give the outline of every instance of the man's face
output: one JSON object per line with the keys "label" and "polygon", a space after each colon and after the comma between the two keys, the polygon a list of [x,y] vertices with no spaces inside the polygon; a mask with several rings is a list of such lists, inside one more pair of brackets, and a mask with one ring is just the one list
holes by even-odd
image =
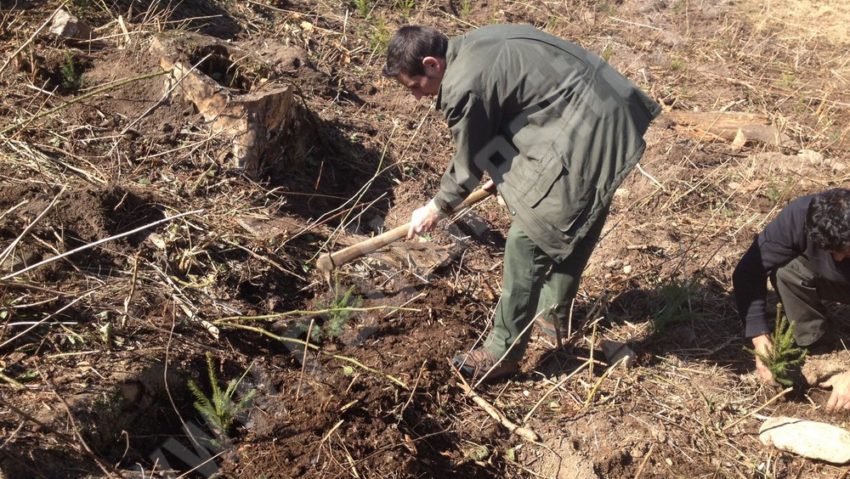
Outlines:
{"label": "man's face", "polygon": [[850,250],[840,251],[842,252],[831,251],[830,253],[833,258],[835,262],[840,262],[845,260],[846,259],[850,258]]}
{"label": "man's face", "polygon": [[438,93],[440,84],[440,79],[438,79],[424,75],[409,76],[404,73],[400,73],[397,77],[397,81],[411,92],[417,100],[421,99],[424,96],[430,97],[434,96]]}
{"label": "man's face", "polygon": [[424,96],[431,97],[438,94],[445,69],[445,61],[432,57],[427,57],[423,59],[424,75],[417,75],[411,76],[403,72],[396,77],[397,81],[411,92],[418,101]]}

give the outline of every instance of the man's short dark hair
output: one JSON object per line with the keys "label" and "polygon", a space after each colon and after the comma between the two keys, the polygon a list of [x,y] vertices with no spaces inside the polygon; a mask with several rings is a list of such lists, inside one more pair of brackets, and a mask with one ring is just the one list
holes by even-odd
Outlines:
{"label": "man's short dark hair", "polygon": [[386,65],[383,70],[383,75],[394,79],[401,73],[411,76],[425,75],[425,71],[421,61],[426,57],[445,58],[448,45],[448,38],[436,29],[428,27],[415,25],[409,25],[401,28],[396,32],[388,44]]}
{"label": "man's short dark hair", "polygon": [[813,197],[807,212],[807,230],[809,239],[821,249],[833,252],[845,252],[850,251],[850,189],[839,188],[826,191]]}

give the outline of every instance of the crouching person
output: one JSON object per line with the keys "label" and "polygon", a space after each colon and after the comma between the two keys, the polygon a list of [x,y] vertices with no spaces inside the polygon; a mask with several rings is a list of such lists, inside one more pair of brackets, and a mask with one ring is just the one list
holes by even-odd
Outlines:
{"label": "crouching person", "polygon": [[[766,355],[772,348],[771,331],[765,312],[768,277],[772,281],[781,301],[786,315],[793,327],[795,342],[802,347],[810,346],[822,338],[827,330],[828,319],[824,305],[825,300],[850,304],[850,189],[841,188],[801,197],[788,204],[758,236],[739,262],[733,275],[733,286],[739,313],[745,324],[745,336],[751,339],[756,351]],[[829,379],[825,384],[833,388],[827,404],[827,411],[850,410],[850,369]],[[756,368],[758,376],[767,383],[775,381],[770,371],[757,355]]]}

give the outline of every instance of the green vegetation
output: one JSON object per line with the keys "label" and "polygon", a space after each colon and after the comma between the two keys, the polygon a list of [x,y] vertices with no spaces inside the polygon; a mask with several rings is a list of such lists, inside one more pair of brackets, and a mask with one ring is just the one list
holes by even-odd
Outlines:
{"label": "green vegetation", "polygon": [[204,418],[211,430],[221,439],[225,438],[236,417],[246,410],[255,395],[256,390],[252,389],[247,392],[237,402],[234,398],[238,386],[244,378],[247,371],[237,380],[230,380],[223,391],[220,387],[213,362],[212,354],[207,353],[206,357],[209,379],[212,390],[211,394],[208,398],[193,380],[188,380],[187,386],[196,398],[194,405],[196,409]]}
{"label": "green vegetation", "polygon": [[700,319],[701,315],[692,309],[691,300],[695,291],[695,285],[691,282],[683,282],[677,279],[673,279],[659,289],[663,302],[663,307],[652,317],[652,324],[653,330],[656,334],[665,332],[672,325]]}
{"label": "green vegetation", "polygon": [[671,70],[675,71],[679,71],[683,70],[685,66],[685,62],[682,59],[678,58],[673,58],[671,61],[670,66]]}
{"label": "green vegetation", "polygon": [[796,81],[796,77],[793,73],[789,72],[783,72],[778,82],[778,86],[785,88],[791,88]]}
{"label": "green vegetation", "polygon": [[79,89],[82,83],[82,75],[79,71],[72,55],[68,51],[65,54],[65,61],[60,68],[61,82],[61,87],[66,91],[73,92]]}
{"label": "green vegetation", "polygon": [[407,19],[410,15],[412,11],[415,7],[415,0],[396,0],[395,7],[397,9],[401,12],[402,16]]}
{"label": "green vegetation", "polygon": [[612,47],[610,43],[606,45],[606,46],[601,53],[601,57],[608,63],[613,56],[614,52]]}
{"label": "green vegetation", "polygon": [[781,199],[782,193],[778,187],[772,183],[768,185],[765,191],[765,195],[770,201],[773,206],[777,205]]}
{"label": "green vegetation", "polygon": [[382,18],[377,18],[369,34],[370,46],[372,50],[378,53],[382,53],[386,51],[389,42],[391,37],[391,33],[386,23]]}
{"label": "green vegetation", "polygon": [[788,321],[786,316],[781,314],[781,303],[777,308],[777,315],[776,326],[772,337],[773,349],[767,354],[763,354],[747,347],[749,352],[757,356],[771,372],[775,381],[783,386],[791,386],[795,383],[791,377],[791,372],[805,361],[806,351],[796,346],[794,340],[794,325]]}
{"label": "green vegetation", "polygon": [[[341,289],[337,278],[334,287],[334,297],[326,304],[321,306],[321,309],[325,309],[329,311],[320,324],[314,324],[310,336],[310,340],[316,343],[318,343],[325,339],[335,338],[340,336],[344,331],[346,326],[353,315],[354,311],[351,310],[361,307],[362,302],[362,298],[355,294],[353,286],[341,293]],[[302,331],[307,331],[308,326],[302,326]]]}
{"label": "green vegetation", "polygon": [[371,0],[355,0],[356,8],[359,15],[364,18],[367,18],[371,12],[372,4]]}
{"label": "green vegetation", "polygon": [[460,13],[459,11],[461,18],[463,18],[468,17],[471,11],[471,0],[461,0],[460,7]]}

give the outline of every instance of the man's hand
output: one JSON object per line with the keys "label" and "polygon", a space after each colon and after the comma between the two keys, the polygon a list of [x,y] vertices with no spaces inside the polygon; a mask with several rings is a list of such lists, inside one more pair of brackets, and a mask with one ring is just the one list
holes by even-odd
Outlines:
{"label": "man's hand", "polygon": [[832,387],[832,392],[826,406],[826,411],[832,413],[850,410],[850,370],[846,372],[834,375],[821,385],[825,386]]}
{"label": "man's hand", "polygon": [[407,239],[412,239],[417,235],[426,232],[431,231],[437,223],[444,215],[432,200],[424,206],[417,209],[411,214],[410,227],[407,234]]}
{"label": "man's hand", "polygon": [[[772,342],[768,334],[762,334],[762,335],[754,337],[752,339],[754,350],[764,356],[768,356],[772,352],[773,348]],[[772,385],[776,384],[775,380],[771,372],[761,359],[758,353],[755,357],[756,371],[757,375],[764,383]]]}

